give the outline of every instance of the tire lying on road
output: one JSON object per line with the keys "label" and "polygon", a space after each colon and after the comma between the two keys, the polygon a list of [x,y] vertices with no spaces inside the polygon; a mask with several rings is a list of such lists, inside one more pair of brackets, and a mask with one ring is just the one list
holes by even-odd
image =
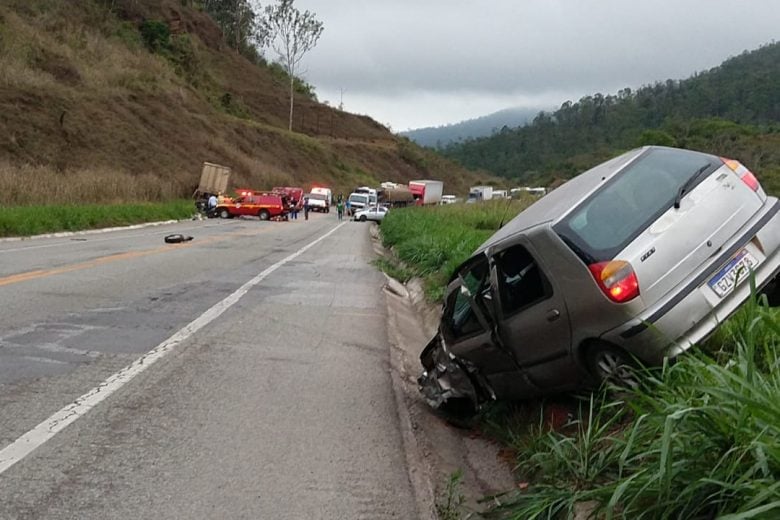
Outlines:
{"label": "tire lying on road", "polygon": [[165,243],[178,243],[185,242],[193,240],[193,236],[187,236],[180,234],[172,234],[164,237]]}

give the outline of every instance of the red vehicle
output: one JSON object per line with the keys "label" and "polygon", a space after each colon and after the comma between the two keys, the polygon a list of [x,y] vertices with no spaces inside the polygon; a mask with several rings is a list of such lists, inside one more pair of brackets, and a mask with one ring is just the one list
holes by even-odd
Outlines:
{"label": "red vehicle", "polygon": [[409,191],[412,193],[416,205],[421,205],[436,204],[440,203],[443,191],[443,182],[434,180],[418,180],[408,182]]}
{"label": "red vehicle", "polygon": [[275,187],[271,189],[274,192],[282,193],[286,195],[291,205],[299,209],[302,209],[303,203],[304,192],[303,188],[295,187]]}
{"label": "red vehicle", "polygon": [[285,194],[276,192],[259,192],[251,190],[237,190],[237,196],[231,201],[226,201],[216,207],[216,214],[223,218],[231,218],[244,215],[252,216],[256,216],[262,220],[268,220],[275,217],[286,217],[290,204],[289,200]]}

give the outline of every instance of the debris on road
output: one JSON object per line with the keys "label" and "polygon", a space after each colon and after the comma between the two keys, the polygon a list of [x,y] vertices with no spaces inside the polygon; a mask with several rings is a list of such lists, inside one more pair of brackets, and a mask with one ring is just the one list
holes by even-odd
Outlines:
{"label": "debris on road", "polygon": [[165,243],[178,243],[187,242],[193,240],[193,236],[187,236],[180,234],[172,234],[164,237]]}

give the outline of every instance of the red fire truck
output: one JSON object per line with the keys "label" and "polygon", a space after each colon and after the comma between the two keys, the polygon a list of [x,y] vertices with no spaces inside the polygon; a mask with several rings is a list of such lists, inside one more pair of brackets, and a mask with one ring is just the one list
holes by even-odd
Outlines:
{"label": "red fire truck", "polygon": [[218,205],[216,209],[216,214],[223,218],[231,218],[244,215],[251,216],[256,216],[262,220],[267,220],[277,217],[286,217],[290,206],[290,202],[288,198],[284,193],[276,192],[263,192],[245,189],[236,190],[236,197],[231,200],[227,200]]}

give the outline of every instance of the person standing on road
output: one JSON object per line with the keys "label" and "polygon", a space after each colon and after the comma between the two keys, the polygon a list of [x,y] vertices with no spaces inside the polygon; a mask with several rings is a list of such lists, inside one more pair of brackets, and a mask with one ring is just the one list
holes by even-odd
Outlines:
{"label": "person standing on road", "polygon": [[343,202],[339,201],[336,206],[337,210],[338,219],[340,222],[343,218],[343,213],[344,207]]}
{"label": "person standing on road", "polygon": [[216,209],[218,202],[217,196],[215,194],[211,194],[208,198],[207,204],[208,212],[210,213]]}
{"label": "person standing on road", "polygon": [[351,204],[349,199],[347,199],[345,203],[346,212],[346,216],[349,218],[351,215]]}
{"label": "person standing on road", "polygon": [[309,208],[309,201],[308,197],[303,199],[303,204],[304,214],[305,220],[308,220]]}

